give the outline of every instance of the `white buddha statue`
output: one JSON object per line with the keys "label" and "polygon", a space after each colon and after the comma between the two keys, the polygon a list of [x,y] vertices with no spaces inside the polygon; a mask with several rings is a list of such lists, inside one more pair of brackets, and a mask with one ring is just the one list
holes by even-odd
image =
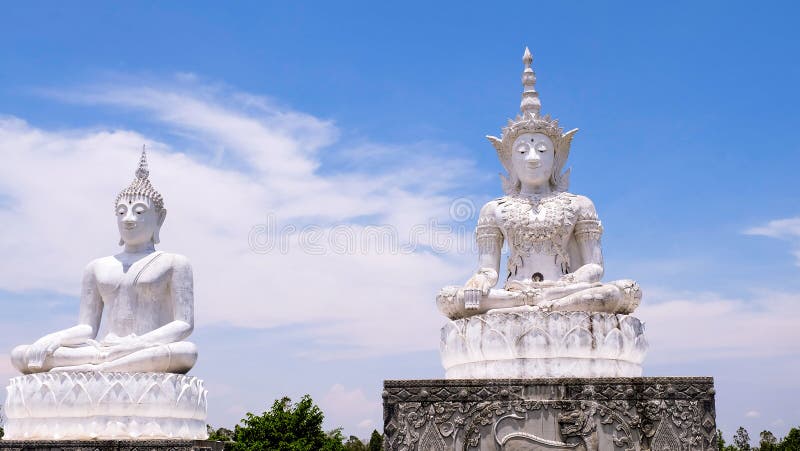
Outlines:
{"label": "white buddha statue", "polygon": [[[535,87],[536,78],[531,66],[533,59],[527,47],[524,54],[523,91],[520,115],[503,129],[502,138],[488,137],[509,175],[504,181],[505,196],[488,202],[480,211],[476,233],[479,256],[479,270],[461,287],[445,287],[437,297],[438,308],[449,318],[456,319],[488,312],[519,311],[575,311],[631,314],[641,301],[641,291],[635,281],[625,280],[601,283],[604,270],[600,239],[603,229],[592,202],[589,198],[567,192],[569,171],[562,173],[576,129],[564,133],[557,120],[539,114],[541,106]],[[502,246],[506,242],[510,252],[507,264],[508,271],[503,288],[493,288],[498,284]]]}
{"label": "white buddha statue", "polygon": [[[50,371],[148,372],[186,373],[194,366],[197,356],[195,344],[185,341],[193,329],[193,286],[192,269],[186,257],[155,250],[155,245],[159,243],[159,232],[167,213],[161,196],[150,183],[144,149],[134,181],[117,196],[115,208],[123,252],[116,255],[96,259],[88,264],[83,275],[78,325],[48,334],[29,345],[18,346],[12,351],[11,359],[15,367],[25,374]],[[97,338],[104,311],[107,332],[101,339]]]}

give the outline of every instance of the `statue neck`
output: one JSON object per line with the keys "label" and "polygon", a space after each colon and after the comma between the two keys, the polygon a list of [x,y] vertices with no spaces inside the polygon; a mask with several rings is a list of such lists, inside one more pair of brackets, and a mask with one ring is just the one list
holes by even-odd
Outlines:
{"label": "statue neck", "polygon": [[134,254],[151,253],[155,251],[154,243],[151,241],[145,243],[137,244],[133,244],[125,243],[124,248],[124,252],[130,254]]}
{"label": "statue neck", "polygon": [[522,184],[519,194],[523,196],[539,196],[551,193],[552,191],[549,183],[545,183],[540,185],[530,185]]}

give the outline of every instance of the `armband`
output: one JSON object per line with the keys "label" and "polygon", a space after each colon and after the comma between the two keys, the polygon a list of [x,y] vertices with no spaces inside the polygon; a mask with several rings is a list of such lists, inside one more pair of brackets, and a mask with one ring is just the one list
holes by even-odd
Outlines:
{"label": "armband", "polygon": [[589,219],[585,220],[579,220],[575,225],[574,234],[579,243],[591,240],[595,241],[599,241],[603,231],[602,225],[600,221],[595,219]]}

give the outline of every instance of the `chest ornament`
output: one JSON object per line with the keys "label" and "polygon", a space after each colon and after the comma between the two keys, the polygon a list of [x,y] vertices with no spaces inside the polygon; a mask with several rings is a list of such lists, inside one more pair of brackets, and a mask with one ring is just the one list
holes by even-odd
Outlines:
{"label": "chest ornament", "polygon": [[535,254],[553,255],[565,274],[569,270],[569,255],[565,248],[576,221],[576,213],[573,204],[574,195],[567,193],[556,193],[540,197],[506,196],[498,202],[500,217],[500,227],[504,230],[510,250],[508,265],[509,275],[515,275],[526,259]]}

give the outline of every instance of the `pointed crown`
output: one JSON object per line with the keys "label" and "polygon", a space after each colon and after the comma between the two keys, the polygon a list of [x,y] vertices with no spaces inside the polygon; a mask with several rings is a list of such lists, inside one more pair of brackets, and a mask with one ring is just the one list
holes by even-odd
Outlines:
{"label": "pointed crown", "polygon": [[[486,136],[495,148],[502,164],[508,173],[512,175],[512,146],[517,137],[526,133],[541,133],[549,137],[554,144],[555,154],[553,173],[550,184],[558,191],[564,191],[568,188],[569,180],[569,170],[561,173],[568,157],[572,138],[579,129],[573,129],[565,133],[559,124],[557,119],[553,119],[548,115],[540,116],[541,104],[538,93],[535,89],[536,77],[531,65],[534,58],[526,46],[523,57],[524,69],[522,76],[523,91],[520,106],[521,113],[513,120],[509,120],[507,125],[502,130],[501,138]],[[504,189],[508,192],[514,189],[504,183]],[[504,182],[509,181],[504,176]]]}
{"label": "pointed crown", "polygon": [[135,177],[129,186],[120,192],[117,197],[115,203],[115,208],[122,199],[132,200],[138,197],[144,197],[149,199],[152,203],[156,210],[160,210],[164,208],[163,199],[162,195],[153,187],[149,179],[149,171],[148,167],[145,147],[143,146],[142,152],[137,170],[135,172]]}

